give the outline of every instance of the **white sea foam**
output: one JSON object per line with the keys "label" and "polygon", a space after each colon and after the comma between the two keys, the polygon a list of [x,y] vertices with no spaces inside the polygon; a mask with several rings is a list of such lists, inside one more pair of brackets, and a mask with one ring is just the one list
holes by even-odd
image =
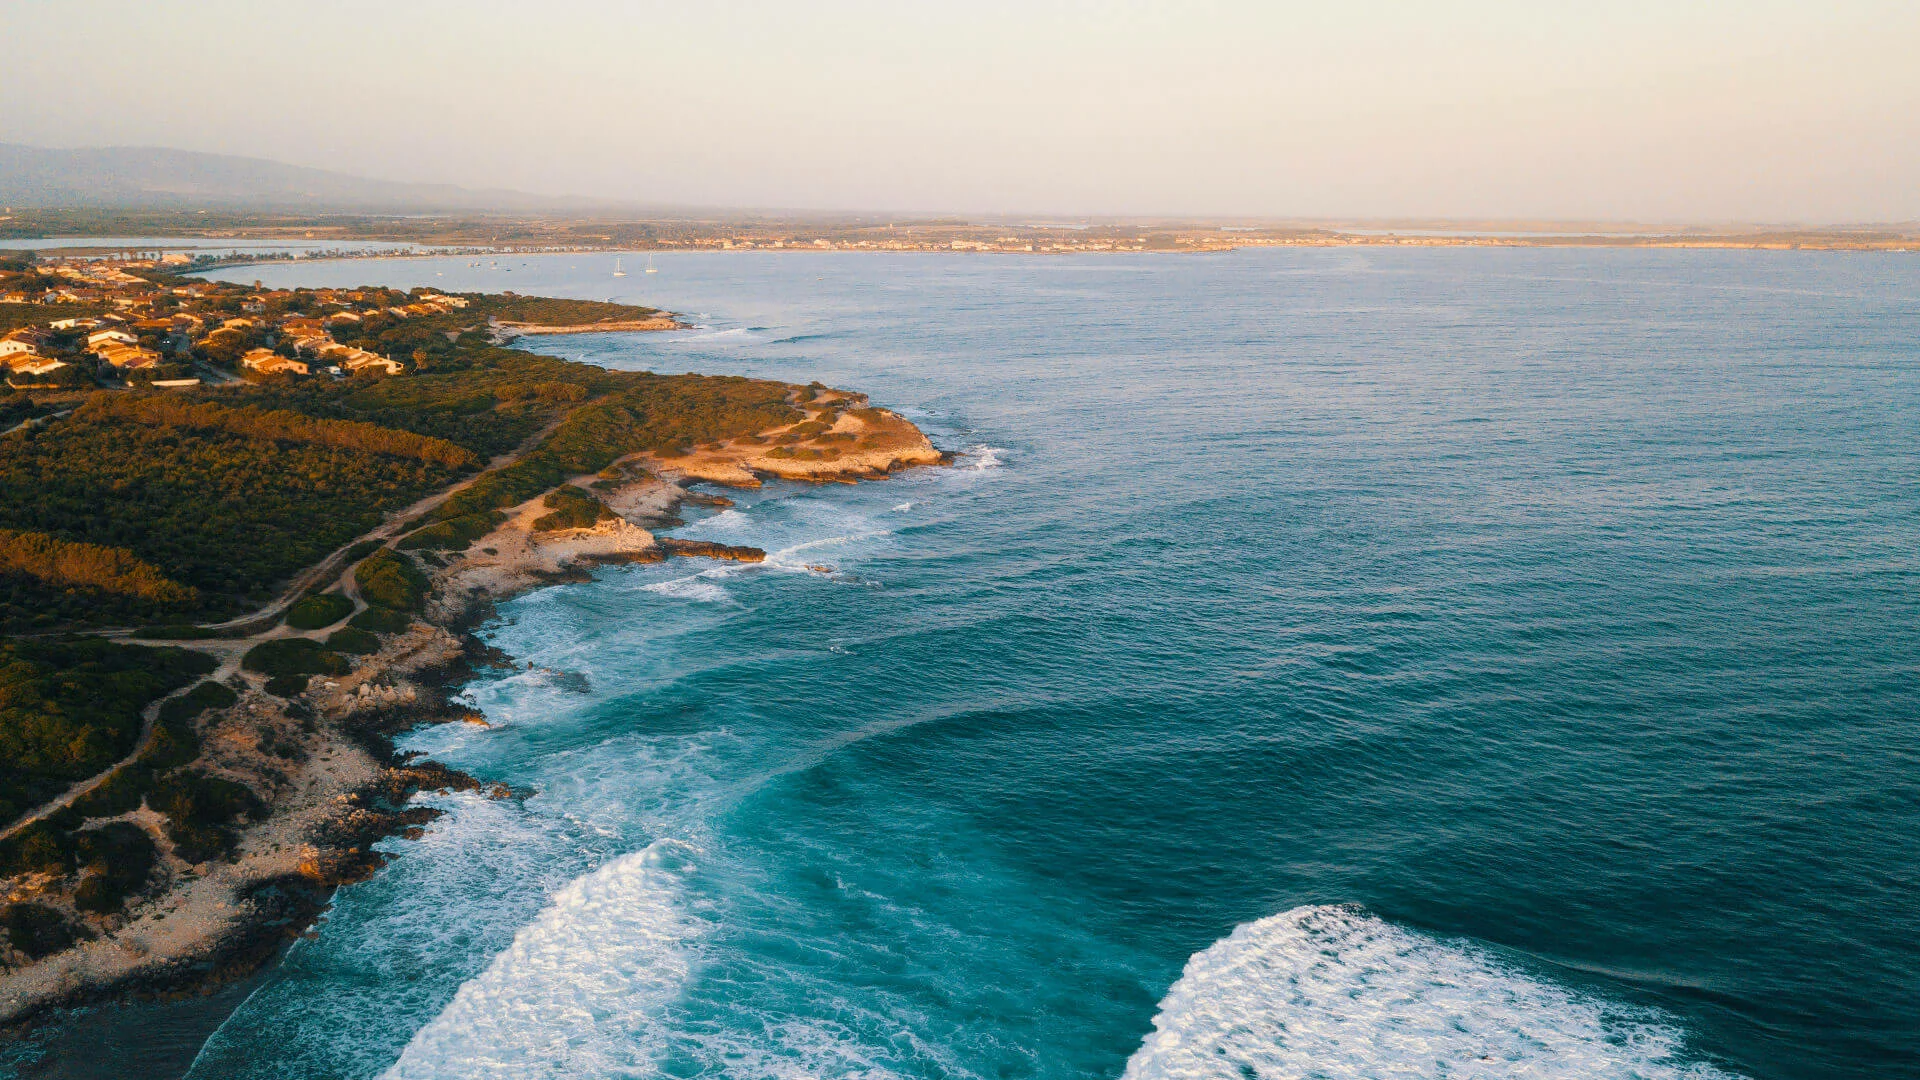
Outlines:
{"label": "white sea foam", "polygon": [[891,512],[904,512],[912,509],[914,503],[910,501],[901,503],[892,507]]}
{"label": "white sea foam", "polygon": [[1003,448],[982,445],[965,451],[961,456],[969,462],[964,468],[967,471],[978,472],[1000,467],[1003,463],[1000,455],[1007,451]]}
{"label": "white sea foam", "polygon": [[1302,1077],[1445,1077],[1457,1080],[1572,1078],[1599,1080],[1723,1080],[1729,1075],[1709,1065],[1683,1061],[1680,1033],[1651,1014],[1610,1003],[1528,976],[1485,950],[1408,931],[1351,907],[1311,905],[1242,926],[1193,958],[1161,1003],[1150,1034],[1128,1063],[1123,1080],[1261,1080]]}
{"label": "white sea foam", "polygon": [[680,903],[695,852],[682,843],[662,840],[570,883],[485,971],[462,986],[444,1010],[417,1032],[385,1076],[392,1079],[512,1076],[518,1078],[632,1075],[649,1072],[666,1045],[657,1014],[680,992],[693,968],[695,943],[707,927]]}
{"label": "white sea foam", "polygon": [[692,332],[677,337],[677,343],[712,343],[718,341],[732,341],[748,337],[754,328],[739,327],[722,330],[713,330],[702,325]]}
{"label": "white sea foam", "polygon": [[830,547],[835,547],[863,540],[891,535],[891,530],[881,529],[843,535],[831,536],[807,541],[780,549],[768,554],[765,561],[767,565],[787,569],[807,569],[806,561],[793,558],[804,552]]}
{"label": "white sea foam", "polygon": [[713,603],[730,601],[731,596],[724,587],[710,580],[711,574],[703,573],[645,585],[642,590],[673,598]]}
{"label": "white sea foam", "polygon": [[753,522],[749,515],[737,508],[729,508],[699,523],[705,529],[728,531],[737,531],[751,526]]}

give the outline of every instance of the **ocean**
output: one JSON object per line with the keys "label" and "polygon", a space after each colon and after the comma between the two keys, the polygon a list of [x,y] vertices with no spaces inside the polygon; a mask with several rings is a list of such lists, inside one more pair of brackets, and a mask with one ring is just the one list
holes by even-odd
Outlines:
{"label": "ocean", "polygon": [[770,484],[674,532],[769,550],[762,567],[688,560],[613,568],[503,604],[482,635],[525,665],[480,677],[464,694],[495,726],[422,729],[403,744],[528,797],[434,796],[448,814],[359,886],[211,1034],[189,1077],[1231,1078],[1824,1078],[1920,1076],[1920,258],[1829,253],[1378,248],[1101,257],[663,253],[657,274],[611,278],[612,255],[323,262],[223,271],[273,285],[413,285],[646,302],[691,316],[688,333],[532,339],[527,346],[615,368],[746,374],[858,389],[918,422],[956,463],[858,486]]}

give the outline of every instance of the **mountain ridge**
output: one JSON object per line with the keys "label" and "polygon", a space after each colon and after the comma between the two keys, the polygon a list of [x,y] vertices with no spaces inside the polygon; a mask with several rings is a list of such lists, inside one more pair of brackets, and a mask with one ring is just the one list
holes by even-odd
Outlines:
{"label": "mountain ridge", "polygon": [[260,158],[153,147],[50,148],[0,142],[0,204],[25,208],[182,208],[430,211],[434,210],[499,211],[576,210],[599,203],[587,199],[546,196],[504,189],[475,189],[447,184],[430,184],[383,180]]}

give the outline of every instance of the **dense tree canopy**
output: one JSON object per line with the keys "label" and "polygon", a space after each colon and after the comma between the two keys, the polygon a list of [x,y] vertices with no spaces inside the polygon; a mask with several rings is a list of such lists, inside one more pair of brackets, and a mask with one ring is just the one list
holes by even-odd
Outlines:
{"label": "dense tree canopy", "polygon": [[93,774],[132,751],[140,729],[140,710],[149,702],[213,670],[215,663],[209,656],[180,649],[119,645],[93,637],[67,641],[0,641],[0,820],[10,821],[71,783]]}

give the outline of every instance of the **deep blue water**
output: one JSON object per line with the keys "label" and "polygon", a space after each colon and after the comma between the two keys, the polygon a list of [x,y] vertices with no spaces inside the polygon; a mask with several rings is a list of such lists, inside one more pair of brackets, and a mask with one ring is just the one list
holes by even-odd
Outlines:
{"label": "deep blue water", "polygon": [[505,605],[489,639],[536,669],[482,679],[469,694],[497,726],[422,730],[408,744],[482,777],[533,789],[526,802],[442,798],[451,813],[339,904],[203,1049],[193,1075],[400,1077],[1875,1077],[1920,1075],[1920,490],[1920,258],[1793,253],[1374,250],[1103,258],[665,255],[659,274],[612,279],[610,257],[530,257],[491,273],[452,259],[262,267],[228,274],[278,284],[387,283],[642,300],[698,316],[693,333],[544,340],[537,347],[620,368],[753,374],[857,388],[917,419],[959,462],[857,487],[772,485],[678,531],[775,551],[763,568],[690,562],[615,569]]}

